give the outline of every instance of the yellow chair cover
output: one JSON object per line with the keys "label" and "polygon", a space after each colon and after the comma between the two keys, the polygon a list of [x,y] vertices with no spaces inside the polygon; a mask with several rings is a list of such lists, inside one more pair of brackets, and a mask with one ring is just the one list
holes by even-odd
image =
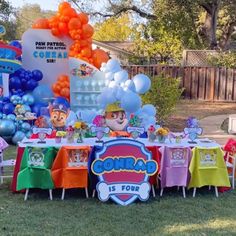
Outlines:
{"label": "yellow chair cover", "polygon": [[230,187],[230,184],[227,170],[226,165],[224,161],[224,154],[220,147],[210,148],[196,147],[192,150],[193,152],[192,159],[190,164],[189,169],[191,176],[191,177],[188,188],[196,187],[200,187],[208,185],[211,186],[219,186]]}

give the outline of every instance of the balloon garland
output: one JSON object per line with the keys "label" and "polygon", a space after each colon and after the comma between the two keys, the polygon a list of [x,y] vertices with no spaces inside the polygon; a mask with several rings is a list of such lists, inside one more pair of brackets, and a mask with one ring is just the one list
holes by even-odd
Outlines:
{"label": "balloon garland", "polygon": [[72,57],[78,58],[84,61],[93,65],[99,69],[103,62],[108,62],[109,58],[108,54],[104,51],[100,49],[92,50],[92,38],[94,31],[93,27],[88,23],[89,19],[88,15],[82,12],[78,14],[75,9],[71,7],[71,4],[67,2],[63,2],[59,5],[57,14],[49,19],[42,18],[35,21],[35,22],[32,26],[33,29],[50,29],[52,34],[57,37],[65,36],[69,37],[73,40],[73,44],[70,47],[69,52],[69,56]]}

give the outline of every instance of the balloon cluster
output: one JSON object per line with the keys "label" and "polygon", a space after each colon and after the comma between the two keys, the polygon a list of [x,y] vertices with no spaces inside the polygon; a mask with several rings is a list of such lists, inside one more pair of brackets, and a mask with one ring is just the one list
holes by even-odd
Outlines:
{"label": "balloon cluster", "polygon": [[25,120],[21,120],[17,119],[17,112],[21,115],[21,111],[23,114],[30,113],[35,113],[36,116],[40,116],[43,108],[47,110],[48,102],[47,98],[52,98],[53,96],[52,92],[48,85],[38,85],[38,81],[42,80],[43,76],[42,72],[38,70],[28,71],[21,69],[12,74],[11,74],[9,83],[10,91],[11,96],[7,97],[3,97],[0,101],[0,136],[4,137],[4,139],[10,142],[16,143],[21,140],[25,137],[30,137],[32,133],[31,130],[31,125],[29,121]]}
{"label": "balloon cluster", "polygon": [[37,29],[51,29],[52,34],[57,37],[64,36],[70,37],[74,41],[70,48],[69,55],[71,57],[79,58],[89,63],[94,65],[95,67],[100,68],[101,64],[109,59],[107,53],[100,49],[92,50],[92,38],[94,31],[93,27],[89,23],[89,18],[87,14],[83,13],[77,13],[76,10],[71,7],[70,3],[66,2],[63,2],[59,5],[57,14],[49,19],[38,19],[32,26],[32,28]]}
{"label": "balloon cluster", "polygon": [[69,77],[66,75],[60,75],[57,79],[57,80],[52,86],[52,90],[54,94],[55,97],[63,97],[67,99],[69,102],[70,100],[70,84]]}
{"label": "balloon cluster", "polygon": [[131,113],[136,114],[144,121],[142,125],[148,128],[151,124],[155,126],[156,120],[155,116],[156,114],[156,109],[153,105],[149,104],[142,107],[142,101],[140,95],[144,94],[150,89],[151,85],[151,81],[148,76],[142,74],[138,74],[131,79],[130,79],[127,71],[122,69],[118,60],[110,59],[107,63],[103,63],[100,70],[105,73],[105,77],[108,82],[102,92],[98,97],[98,103],[102,109],[105,109],[107,105],[112,103],[119,102],[121,107],[128,113],[131,114]]}
{"label": "balloon cluster", "polygon": [[26,93],[28,92],[32,92],[38,85],[39,84],[37,83],[43,79],[43,73],[39,70],[35,70],[31,71],[21,68],[14,73],[10,75],[9,83],[9,87],[11,94],[16,95],[22,96]]}

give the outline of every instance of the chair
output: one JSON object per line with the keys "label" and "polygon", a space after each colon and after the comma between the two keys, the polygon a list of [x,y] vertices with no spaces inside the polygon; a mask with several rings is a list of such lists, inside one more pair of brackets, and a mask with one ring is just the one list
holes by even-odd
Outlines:
{"label": "chair", "polygon": [[186,147],[166,147],[168,146],[161,148],[162,155],[161,166],[160,177],[161,185],[161,189],[160,196],[162,196],[165,187],[171,187],[175,186],[182,187],[183,195],[184,199],[186,196],[185,191],[185,187],[187,187],[188,181],[188,168],[191,157],[191,149]]}
{"label": "chair", "polygon": [[24,200],[27,200],[29,191],[32,188],[49,189],[50,200],[52,200],[52,190],[54,186],[51,175],[51,170],[52,164],[56,155],[56,149],[52,148],[53,147],[46,148],[26,147],[22,158],[20,170],[17,177],[17,191],[21,190],[26,189]]}
{"label": "chair", "polygon": [[232,189],[235,189],[235,180],[236,176],[235,172],[236,168],[236,159],[235,154],[231,153],[226,153],[226,158],[225,163],[226,161],[226,166],[229,172],[229,178],[231,179],[231,183]]}
{"label": "chair", "polygon": [[236,156],[235,158],[236,152],[236,140],[230,138],[227,142],[224,147],[225,155],[225,159],[226,165],[228,169],[229,175],[230,180],[231,178],[231,183],[233,190],[235,187],[235,180],[236,174],[235,176],[236,160]]}
{"label": "chair", "polygon": [[3,179],[6,178],[11,178],[12,176],[12,174],[8,175],[3,174],[6,172],[9,173],[9,172],[10,171],[3,168],[7,167],[7,169],[11,167],[14,167],[15,165],[15,159],[4,160],[3,156],[4,152],[4,151],[8,146],[7,142],[2,138],[0,136],[0,183],[3,184]]}
{"label": "chair", "polygon": [[90,150],[90,146],[74,146],[76,147],[68,146],[63,146],[59,151],[52,167],[52,176],[55,188],[62,188],[62,192],[61,199],[64,200],[65,194],[65,189],[76,188],[85,188],[86,199],[88,196],[88,158]]}
{"label": "chair", "polygon": [[192,159],[190,164],[189,169],[191,176],[188,188],[194,188],[193,193],[194,198],[196,194],[196,188],[199,188],[203,186],[215,186],[215,194],[218,198],[218,191],[217,187],[230,187],[230,183],[226,166],[223,156],[223,152],[220,147],[213,147],[209,148],[203,147],[196,147],[191,151],[193,152]]}

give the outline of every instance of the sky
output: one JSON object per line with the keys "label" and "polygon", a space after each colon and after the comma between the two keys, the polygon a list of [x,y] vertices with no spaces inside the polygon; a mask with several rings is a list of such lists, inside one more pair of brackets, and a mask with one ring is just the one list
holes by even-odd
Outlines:
{"label": "sky", "polygon": [[62,1],[60,0],[9,0],[10,3],[14,8],[21,7],[25,4],[34,4],[36,3],[40,5],[41,7],[41,9],[46,10],[57,10],[58,4]]}

